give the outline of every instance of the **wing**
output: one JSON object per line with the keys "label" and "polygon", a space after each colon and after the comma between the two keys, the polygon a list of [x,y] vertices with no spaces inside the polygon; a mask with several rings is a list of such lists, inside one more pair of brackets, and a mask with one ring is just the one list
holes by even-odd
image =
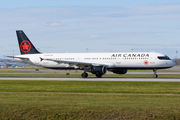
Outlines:
{"label": "wing", "polygon": [[42,60],[40,61],[45,60],[52,61],[57,63],[60,64],[65,63],[63,64],[68,64],[68,66],[66,67],[73,66],[76,68],[84,68],[82,69],[88,68],[94,66],[104,66],[104,64],[92,63],[85,62],[71,61],[57,60],[51,59],[47,59],[39,58]]}
{"label": "wing", "polygon": [[22,57],[10,56],[6,56],[4,57],[14,58],[12,59],[17,58],[24,61],[30,60],[28,59],[30,58]]}

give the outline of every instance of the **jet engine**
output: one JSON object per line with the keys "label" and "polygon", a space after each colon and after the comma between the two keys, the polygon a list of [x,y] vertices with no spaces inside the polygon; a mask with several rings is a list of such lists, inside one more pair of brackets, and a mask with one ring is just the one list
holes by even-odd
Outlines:
{"label": "jet engine", "polygon": [[89,72],[91,72],[93,74],[103,74],[101,75],[106,74],[107,70],[107,67],[105,66],[92,66]]}

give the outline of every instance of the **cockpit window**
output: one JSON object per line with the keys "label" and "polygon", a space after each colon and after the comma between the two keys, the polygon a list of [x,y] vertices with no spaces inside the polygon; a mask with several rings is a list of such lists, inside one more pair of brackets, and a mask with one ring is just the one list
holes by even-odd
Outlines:
{"label": "cockpit window", "polygon": [[158,56],[158,59],[161,60],[172,60],[167,56]]}

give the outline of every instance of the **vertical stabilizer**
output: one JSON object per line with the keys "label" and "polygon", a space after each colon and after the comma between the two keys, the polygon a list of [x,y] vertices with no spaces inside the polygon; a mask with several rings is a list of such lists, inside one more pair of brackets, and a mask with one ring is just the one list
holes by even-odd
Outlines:
{"label": "vertical stabilizer", "polygon": [[18,40],[20,50],[21,54],[36,54],[40,53],[34,46],[25,34],[22,30],[17,30],[16,32]]}

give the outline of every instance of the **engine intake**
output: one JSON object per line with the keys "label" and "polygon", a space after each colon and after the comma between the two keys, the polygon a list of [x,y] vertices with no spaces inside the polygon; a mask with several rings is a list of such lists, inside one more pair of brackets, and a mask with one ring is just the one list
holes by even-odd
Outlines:
{"label": "engine intake", "polygon": [[91,73],[94,74],[106,74],[107,70],[107,67],[105,66],[92,66],[90,70]]}

